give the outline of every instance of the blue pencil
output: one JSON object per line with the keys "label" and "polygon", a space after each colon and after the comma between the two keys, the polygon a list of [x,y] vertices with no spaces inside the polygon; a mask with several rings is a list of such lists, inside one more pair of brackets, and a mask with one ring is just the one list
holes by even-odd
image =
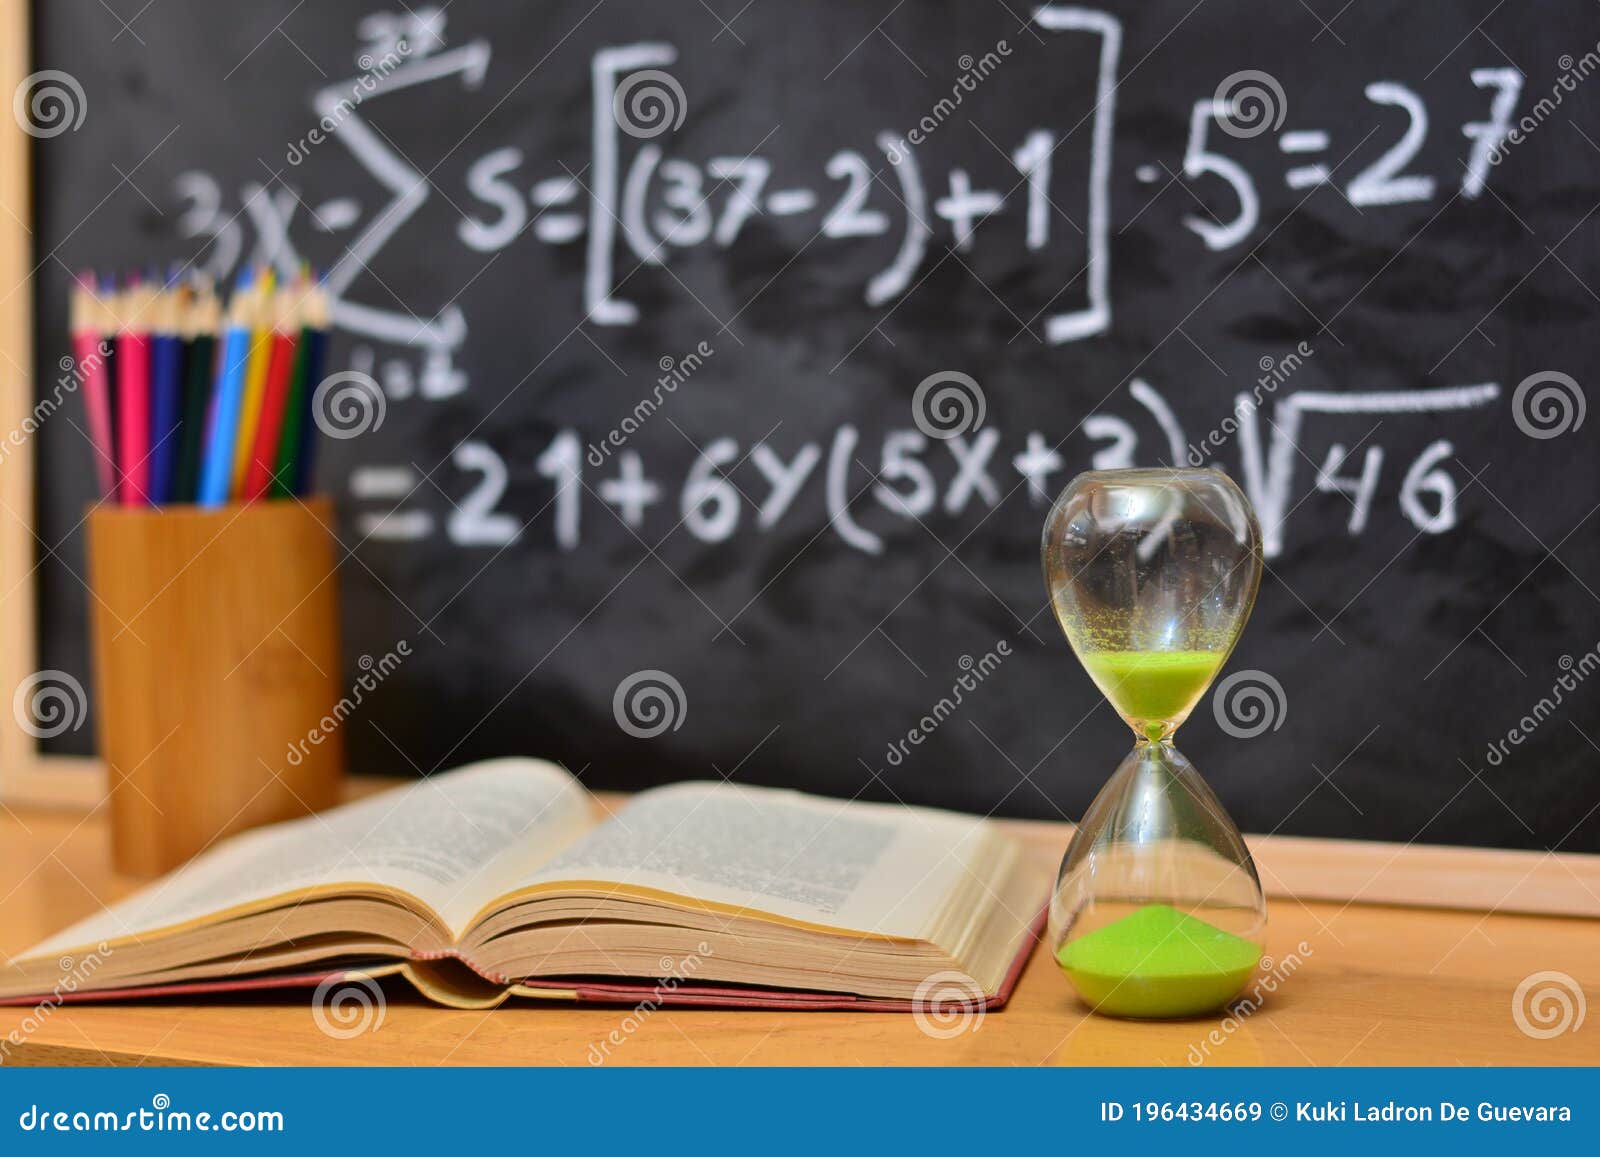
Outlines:
{"label": "blue pencil", "polygon": [[151,350],[152,369],[150,497],[153,505],[163,505],[174,501],[180,424],[182,415],[183,341],[178,331],[179,293],[170,287],[160,295],[153,311]]}
{"label": "blue pencil", "polygon": [[250,354],[253,316],[255,311],[251,272],[247,269],[240,276],[229,307],[216,392],[204,453],[198,503],[206,507],[219,507],[228,501],[232,477],[234,458],[244,398],[245,374]]}

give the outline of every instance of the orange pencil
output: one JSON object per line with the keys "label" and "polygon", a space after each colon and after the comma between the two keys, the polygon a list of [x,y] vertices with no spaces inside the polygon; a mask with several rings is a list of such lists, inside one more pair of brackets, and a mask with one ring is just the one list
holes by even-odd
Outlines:
{"label": "orange pencil", "polygon": [[304,298],[304,285],[300,282],[290,292],[277,294],[273,310],[270,359],[265,374],[259,418],[241,497],[247,502],[264,497],[271,483],[284,423],[302,302]]}
{"label": "orange pencil", "polygon": [[251,456],[254,450],[272,345],[272,325],[275,309],[276,274],[271,266],[265,266],[256,277],[256,315],[249,320],[252,327],[249,356],[246,365],[242,401],[238,422],[238,435],[230,480],[230,493],[237,498],[242,497]]}

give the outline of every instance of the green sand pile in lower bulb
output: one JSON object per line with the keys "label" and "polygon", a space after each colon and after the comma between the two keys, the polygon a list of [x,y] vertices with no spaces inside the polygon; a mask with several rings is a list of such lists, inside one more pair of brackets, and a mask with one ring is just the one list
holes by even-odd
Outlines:
{"label": "green sand pile in lower bulb", "polygon": [[1165,904],[1149,904],[1119,920],[1061,945],[1056,951],[1057,962],[1085,1000],[1103,1014],[1134,1018],[1166,1018],[1198,1015],[1219,1008],[1241,992],[1250,979],[1262,954],[1260,946]]}

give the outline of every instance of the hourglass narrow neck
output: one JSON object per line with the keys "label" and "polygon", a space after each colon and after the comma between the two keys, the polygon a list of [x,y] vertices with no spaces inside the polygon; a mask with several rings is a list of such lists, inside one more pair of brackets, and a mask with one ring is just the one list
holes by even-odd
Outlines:
{"label": "hourglass narrow neck", "polygon": [[1148,721],[1142,726],[1135,724],[1133,728],[1136,739],[1136,748],[1150,746],[1172,748],[1177,726],[1176,722],[1166,721]]}

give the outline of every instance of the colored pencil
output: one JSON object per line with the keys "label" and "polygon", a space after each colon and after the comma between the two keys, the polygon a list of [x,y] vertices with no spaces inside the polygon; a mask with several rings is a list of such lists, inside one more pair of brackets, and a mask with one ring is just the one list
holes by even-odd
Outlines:
{"label": "colored pencil", "polygon": [[235,453],[239,438],[239,422],[244,400],[246,368],[250,358],[252,335],[251,324],[257,311],[257,296],[249,270],[242,272],[229,306],[215,393],[210,413],[197,501],[205,507],[223,506],[229,499]]}
{"label": "colored pencil", "polygon": [[307,265],[295,280],[280,284],[270,268],[243,269],[225,300],[203,277],[180,283],[175,275],[163,286],[155,274],[134,275],[119,292],[116,280],[79,275],[69,300],[69,324],[90,439],[95,453],[95,478],[103,499],[127,506],[161,506],[191,501],[212,509],[230,502],[299,496],[310,492],[314,470],[316,421],[312,412],[327,350],[330,309],[326,291]]}
{"label": "colored pencil", "polygon": [[174,501],[182,409],[184,341],[179,332],[179,316],[186,307],[187,288],[169,286],[157,295],[151,311],[151,371],[150,500],[153,505],[164,505]]}
{"label": "colored pencil", "polygon": [[116,494],[115,445],[112,434],[111,404],[106,361],[102,353],[103,308],[96,294],[92,274],[80,275],[72,294],[70,306],[70,324],[76,367],[84,397],[85,413],[101,500],[115,500]]}
{"label": "colored pencil", "polygon": [[251,321],[254,328],[247,367],[230,488],[233,497],[242,497],[249,463],[254,449],[272,351],[272,313],[276,274],[270,266],[263,269],[257,279],[257,309]]}
{"label": "colored pencil", "polygon": [[325,350],[329,311],[325,290],[319,281],[308,287],[304,298],[297,356],[286,406],[286,419],[271,491],[274,498],[306,495],[310,492],[313,470],[315,426],[313,412],[314,393],[320,381]]}
{"label": "colored pencil", "polygon": [[216,335],[221,323],[220,304],[209,283],[202,283],[192,294],[180,322],[180,331],[187,347],[185,355],[186,379],[177,468],[175,474],[174,499],[179,502],[192,502],[197,499],[206,424],[212,399],[215,368]]}
{"label": "colored pencil", "polygon": [[100,283],[98,295],[99,308],[97,312],[101,335],[101,348],[105,353],[106,381],[110,426],[110,444],[113,449],[113,474],[114,486],[111,501],[120,501],[122,474],[119,455],[119,427],[120,405],[118,398],[118,373],[116,356],[117,316],[120,298],[113,278],[103,278]]}
{"label": "colored pencil", "polygon": [[277,465],[278,452],[286,422],[286,410],[292,369],[296,360],[298,325],[307,286],[300,281],[290,291],[277,293],[273,307],[272,351],[263,394],[255,444],[252,450],[242,497],[247,501],[259,500],[266,495]]}
{"label": "colored pencil", "polygon": [[122,297],[118,325],[117,352],[119,421],[118,450],[122,476],[119,497],[122,506],[146,505],[150,498],[150,348],[148,315],[152,299],[150,287],[136,281]]}

